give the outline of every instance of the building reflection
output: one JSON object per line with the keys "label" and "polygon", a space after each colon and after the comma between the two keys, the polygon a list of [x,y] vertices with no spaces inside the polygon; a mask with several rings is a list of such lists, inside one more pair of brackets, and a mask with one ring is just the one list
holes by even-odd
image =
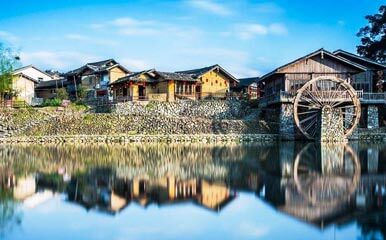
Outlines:
{"label": "building reflection", "polygon": [[[264,187],[257,193],[259,197],[282,212],[290,215],[320,228],[333,224],[340,226],[355,221],[359,223],[381,213],[382,217],[377,219],[385,219],[386,187],[386,177],[384,165],[373,156],[379,156],[379,152],[374,155],[374,151],[360,161],[354,147],[346,145],[325,145],[309,144],[295,154],[294,161],[282,162],[277,167],[276,171],[262,171]],[[361,166],[372,166],[363,168]]]}
{"label": "building reflection", "polygon": [[173,176],[169,176],[156,179],[147,179],[138,177],[131,179],[126,179],[116,178],[109,174],[103,175],[91,173],[90,175],[74,178],[70,183],[67,189],[68,193],[68,200],[82,205],[88,209],[95,209],[113,214],[120,211],[131,203],[135,203],[145,208],[151,204],[155,204],[161,207],[176,203],[191,202],[210,210],[219,211],[229,202],[233,199],[235,195],[226,184],[219,182],[211,182],[201,179],[194,178],[192,179],[179,179]]}
{"label": "building reflection", "polygon": [[[124,210],[132,204],[146,208],[151,205],[166,207],[182,203],[191,203],[208,210],[217,212],[221,211],[229,204],[237,198],[237,192],[250,192],[282,213],[287,214],[322,229],[331,225],[343,226],[354,221],[358,223],[365,235],[375,231],[385,232],[386,220],[385,208],[386,200],[386,162],[382,160],[386,154],[386,150],[378,145],[323,145],[311,143],[306,144],[289,142],[276,145],[227,149],[216,147],[208,149],[199,154],[195,153],[196,149],[190,154],[186,154],[187,148],[177,151],[161,149],[165,157],[147,164],[137,160],[132,163],[113,162],[106,160],[112,150],[105,151],[106,156],[100,152],[100,158],[109,164],[98,162],[90,165],[68,164],[75,155],[71,153],[54,157],[54,159],[70,159],[66,161],[50,161],[44,158],[38,165],[45,167],[40,170],[29,170],[22,161],[9,166],[1,166],[0,186],[3,192],[7,191],[15,202],[21,203],[28,208],[40,205],[57,194],[64,195],[67,202],[82,206],[86,209],[114,215]],[[147,157],[150,152],[138,149],[131,155],[141,159]],[[190,161],[178,160],[176,153],[187,157]],[[154,157],[160,157],[156,150],[150,150]]]}

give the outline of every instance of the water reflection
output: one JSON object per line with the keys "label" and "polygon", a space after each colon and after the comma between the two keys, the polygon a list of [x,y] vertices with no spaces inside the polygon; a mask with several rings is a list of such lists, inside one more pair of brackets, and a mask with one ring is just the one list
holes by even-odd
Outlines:
{"label": "water reflection", "polygon": [[363,236],[386,236],[386,216],[384,206],[386,202],[386,161],[386,146],[353,144],[349,145],[323,145],[288,142],[280,144],[218,145],[138,145],[122,146],[118,145],[62,146],[0,146],[0,232],[6,235],[23,220],[22,213],[43,205],[60,194],[67,203],[78,205],[85,209],[113,215],[119,214],[133,204],[140,206],[145,209],[150,206],[168,207],[177,204],[190,203],[212,212],[220,212],[230,204],[238,199],[240,193],[250,192],[257,201],[262,201],[278,210],[282,214],[286,214],[322,229],[331,226],[344,226],[354,223],[358,225]]}

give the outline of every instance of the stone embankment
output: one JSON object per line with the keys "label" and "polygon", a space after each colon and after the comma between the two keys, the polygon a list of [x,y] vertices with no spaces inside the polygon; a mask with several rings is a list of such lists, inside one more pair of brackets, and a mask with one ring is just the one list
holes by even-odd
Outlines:
{"label": "stone embankment", "polygon": [[182,135],[64,135],[60,136],[56,135],[46,136],[23,136],[4,138],[0,138],[0,143],[132,143],[145,142],[152,143],[156,142],[171,143],[185,143],[189,142],[196,143],[220,143],[218,142],[227,143],[257,142],[266,141],[274,141],[279,139],[278,135],[274,134],[199,134],[195,135],[189,134],[184,134]]}
{"label": "stone embankment", "polygon": [[[273,140],[277,138],[273,131],[275,127],[258,120],[259,111],[248,106],[246,102],[236,101],[205,101],[201,102],[189,101],[182,101],[173,103],[151,102],[146,104],[129,102],[116,105],[111,113],[78,113],[68,112],[48,114],[41,110],[31,109],[26,112],[18,112],[19,110],[10,110],[12,117],[2,113],[4,119],[9,118],[13,120],[0,125],[0,129],[4,134],[0,137],[2,142],[107,142],[188,142],[253,141],[260,141]],[[19,118],[23,121],[12,121]]]}

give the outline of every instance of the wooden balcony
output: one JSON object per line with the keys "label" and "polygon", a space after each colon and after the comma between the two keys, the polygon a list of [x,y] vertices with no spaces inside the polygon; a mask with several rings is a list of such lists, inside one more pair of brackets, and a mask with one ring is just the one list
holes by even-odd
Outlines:
{"label": "wooden balcony", "polygon": [[[293,102],[295,97],[296,97],[296,91],[279,91],[281,92],[274,93],[270,95],[262,97],[259,101],[261,106],[265,107],[266,106],[274,104],[283,103],[291,103]],[[382,93],[375,93],[363,92],[363,90],[359,90],[361,91],[356,91],[356,93],[362,104],[386,104],[386,92]],[[327,91],[321,91],[320,93],[327,101],[331,100],[328,98],[331,96],[331,92]],[[343,101],[346,99],[349,100],[349,96],[347,94],[343,94],[343,91],[341,94],[337,94],[337,96],[340,96],[338,100]]]}

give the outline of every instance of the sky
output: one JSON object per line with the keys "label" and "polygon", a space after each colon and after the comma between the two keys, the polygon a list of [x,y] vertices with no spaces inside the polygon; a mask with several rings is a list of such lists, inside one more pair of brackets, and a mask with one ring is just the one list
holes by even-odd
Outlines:
{"label": "sky", "polygon": [[61,1],[45,0],[38,1],[26,0],[0,0],[0,42],[16,50],[19,54],[23,65],[31,64],[44,70],[49,69],[65,72],[89,62],[113,58],[131,71],[137,71],[154,68],[161,71],[179,71],[219,64],[236,77],[251,77],[260,76],[290,61],[322,47],[330,51],[341,49],[355,53],[356,47],[360,42],[356,34],[361,26],[368,24],[363,16],[376,13],[383,0],[325,0],[303,1],[297,0],[261,1],[235,0],[231,1],[209,0],[167,0],[163,1],[137,0],[65,0]]}

